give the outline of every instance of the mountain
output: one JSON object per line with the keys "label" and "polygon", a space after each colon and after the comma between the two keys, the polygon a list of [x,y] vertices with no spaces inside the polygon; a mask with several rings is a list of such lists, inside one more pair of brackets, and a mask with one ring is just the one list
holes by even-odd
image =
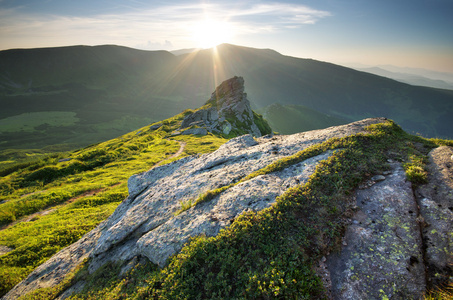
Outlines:
{"label": "mountain", "polygon": [[[349,122],[368,117],[387,117],[395,120],[406,130],[433,137],[451,137],[453,97],[453,91],[408,85],[386,78],[324,62],[285,56],[269,49],[257,49],[224,44],[217,47],[176,56],[166,51],[144,51],[111,45],[90,47],[82,46],[55,48],[5,50],[0,52],[0,106],[1,149],[16,148],[41,148],[48,145],[61,144],[70,144],[73,148],[115,137],[150,123],[170,117],[188,108],[197,108],[205,102],[219,83],[236,75],[241,76],[247,81],[249,99],[253,108],[265,111],[267,107],[277,103],[283,106],[302,106],[327,116]],[[285,133],[285,125],[280,126],[276,121],[274,130]],[[294,127],[291,132],[299,130]]]}
{"label": "mountain", "polygon": [[289,135],[264,135],[271,131],[265,120],[251,110],[242,77],[233,77],[219,85],[202,107],[184,112],[122,136],[66,154],[58,154],[27,164],[18,165],[2,171],[0,214],[3,227],[0,231],[0,291],[5,299],[71,299],[216,298],[300,298],[369,299],[422,297],[427,291],[447,283],[452,274],[450,266],[453,246],[447,236],[453,231],[451,164],[453,141],[426,139],[408,134],[392,121],[384,118],[371,118],[344,125]]}
{"label": "mountain", "polygon": [[377,67],[369,67],[367,68],[358,68],[358,70],[370,73],[389,78],[413,85],[417,85],[421,86],[432,87],[442,89],[448,89],[453,90],[453,81],[450,82],[438,79],[433,79],[429,78],[419,75],[407,73],[393,72]]}

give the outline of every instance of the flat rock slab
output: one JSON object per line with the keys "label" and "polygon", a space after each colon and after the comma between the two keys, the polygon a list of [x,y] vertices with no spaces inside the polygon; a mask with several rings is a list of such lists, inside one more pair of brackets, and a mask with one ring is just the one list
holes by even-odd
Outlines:
{"label": "flat rock slab", "polygon": [[154,168],[147,172],[133,176],[128,180],[129,197],[124,200],[110,217],[76,243],[62,250],[34,271],[6,295],[4,299],[15,299],[19,295],[37,288],[52,286],[61,282],[65,276],[86,258],[90,257],[90,272],[94,271],[106,262],[113,261],[127,262],[138,256],[146,257],[161,266],[165,265],[169,256],[178,252],[188,238],[201,234],[216,235],[219,230],[229,225],[236,216],[247,210],[257,211],[270,206],[278,195],[282,194],[287,188],[304,182],[314,170],[317,163],[332,154],[327,152],[278,172],[260,176],[232,187],[210,201],[194,207],[175,217],[175,212],[181,209],[181,202],[196,198],[204,192],[235,183],[243,177],[276,161],[334,137],[339,138],[359,133],[366,133],[365,126],[385,122],[383,118],[363,120],[346,125],[285,136],[255,139],[250,135],[242,136],[231,140],[212,153],[187,157],[166,165]]}
{"label": "flat rock slab", "polygon": [[6,246],[0,245],[0,256],[8,253],[9,252],[10,252],[15,249],[13,249]]}
{"label": "flat rock slab", "polygon": [[347,228],[344,240],[344,246],[341,252],[330,255],[327,259],[327,267],[330,273],[332,299],[419,299],[425,290],[426,282],[423,260],[422,243],[419,224],[417,220],[417,205],[411,187],[411,183],[406,181],[405,173],[400,163],[391,163],[392,173],[383,180],[367,189],[357,191],[357,210],[352,219],[352,224]]}

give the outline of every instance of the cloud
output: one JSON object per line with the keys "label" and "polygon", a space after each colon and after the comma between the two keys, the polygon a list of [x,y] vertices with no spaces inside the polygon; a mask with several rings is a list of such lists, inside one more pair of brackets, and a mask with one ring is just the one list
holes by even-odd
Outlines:
{"label": "cloud", "polygon": [[236,35],[255,34],[273,32],[295,28],[309,24],[314,24],[323,18],[330,16],[329,12],[313,9],[303,5],[279,3],[264,4],[254,3],[229,2],[214,4],[196,3],[158,6],[132,10],[122,13],[99,14],[94,16],[77,16],[48,14],[26,13],[19,8],[13,9],[0,9],[0,48],[53,46],[62,45],[85,44],[118,44],[132,46],[141,45],[149,48],[163,46],[167,48],[174,46],[175,48],[190,46],[190,30],[201,20],[208,18],[230,23]]}

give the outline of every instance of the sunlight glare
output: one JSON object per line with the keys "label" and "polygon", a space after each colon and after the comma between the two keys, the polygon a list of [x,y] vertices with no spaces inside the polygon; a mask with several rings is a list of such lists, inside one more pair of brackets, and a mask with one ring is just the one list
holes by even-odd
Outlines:
{"label": "sunlight glare", "polygon": [[233,28],[231,24],[223,21],[217,21],[210,19],[205,20],[197,23],[193,28],[192,36],[193,40],[197,43],[197,47],[206,48],[210,48],[229,41],[233,34]]}

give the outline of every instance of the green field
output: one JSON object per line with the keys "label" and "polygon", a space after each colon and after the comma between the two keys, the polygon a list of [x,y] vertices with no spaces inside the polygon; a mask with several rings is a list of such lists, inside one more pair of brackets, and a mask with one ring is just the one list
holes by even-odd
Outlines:
{"label": "green field", "polygon": [[15,116],[5,118],[0,120],[0,132],[19,132],[23,131],[30,132],[34,132],[39,131],[48,127],[64,127],[74,125],[80,120],[76,116],[76,112],[52,112],[37,112],[25,113]]}

